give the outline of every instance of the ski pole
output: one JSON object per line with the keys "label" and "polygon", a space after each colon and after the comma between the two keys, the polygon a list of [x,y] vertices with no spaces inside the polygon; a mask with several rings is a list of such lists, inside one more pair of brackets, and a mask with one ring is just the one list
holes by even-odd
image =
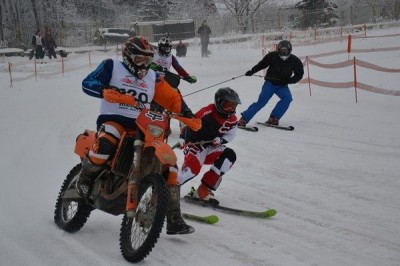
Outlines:
{"label": "ski pole", "polygon": [[196,93],[202,91],[213,87],[224,83],[230,81],[241,77],[245,75],[243,74],[239,76],[237,76],[232,78],[218,83],[202,89],[196,91],[182,96],[183,97],[185,97]]}

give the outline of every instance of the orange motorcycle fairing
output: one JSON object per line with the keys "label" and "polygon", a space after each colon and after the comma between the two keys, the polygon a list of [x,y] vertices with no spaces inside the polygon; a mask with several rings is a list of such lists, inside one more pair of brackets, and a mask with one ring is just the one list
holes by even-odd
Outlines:
{"label": "orange motorcycle fairing", "polygon": [[91,146],[95,143],[96,139],[96,132],[91,130],[85,130],[85,132],[79,135],[78,136],[76,139],[76,143],[74,152],[82,158],[82,159],[86,157],[89,150]]}
{"label": "orange motorcycle fairing", "polygon": [[176,165],[177,161],[177,158],[171,147],[166,143],[161,141],[153,140],[155,141],[150,141],[145,143],[144,148],[150,147],[154,147],[155,151],[155,154],[160,161],[162,163],[160,164],[172,166]]}
{"label": "orange motorcycle fairing", "polygon": [[156,137],[151,135],[149,131],[148,126],[149,124],[154,125],[163,129],[165,133],[168,128],[168,119],[166,115],[148,110],[143,110],[139,115],[136,120],[136,124],[145,135],[145,141],[154,140],[158,140],[162,141],[164,140],[164,136],[162,133],[160,136]]}

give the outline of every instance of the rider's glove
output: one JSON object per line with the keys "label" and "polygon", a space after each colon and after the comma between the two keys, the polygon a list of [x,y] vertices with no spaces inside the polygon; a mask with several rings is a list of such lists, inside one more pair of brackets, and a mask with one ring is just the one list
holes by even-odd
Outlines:
{"label": "rider's glove", "polygon": [[154,63],[151,63],[150,68],[151,69],[154,71],[163,72],[164,72],[167,70],[161,66],[156,64],[157,63],[152,62]]}
{"label": "rider's glove", "polygon": [[187,108],[188,109],[186,109],[182,112],[182,116],[188,118],[194,118],[195,116],[191,110]]}
{"label": "rider's glove", "polygon": [[184,139],[181,138],[178,140],[179,146],[180,149],[184,149],[185,145],[186,144]]}
{"label": "rider's glove", "polygon": [[184,79],[184,80],[192,84],[197,82],[197,78],[194,76],[188,76],[182,79]]}
{"label": "rider's glove", "polygon": [[215,137],[212,142],[212,145],[215,146],[219,146],[223,143],[223,139],[219,137]]}
{"label": "rider's glove", "polygon": [[120,92],[122,95],[124,92],[125,91],[120,91],[117,87],[111,86],[103,86],[100,91],[100,95],[103,99],[103,94],[105,90],[114,90]]}

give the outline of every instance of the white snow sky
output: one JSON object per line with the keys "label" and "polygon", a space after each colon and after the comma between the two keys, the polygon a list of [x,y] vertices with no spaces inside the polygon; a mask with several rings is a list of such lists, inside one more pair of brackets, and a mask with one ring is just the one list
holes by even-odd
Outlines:
{"label": "white snow sky", "polygon": [[[197,230],[192,235],[167,236],[164,229],[158,242],[150,255],[138,265],[283,265],[350,265],[400,265],[400,138],[400,97],[384,95],[358,90],[358,104],[354,97],[354,89],[337,89],[312,86],[312,97],[306,84],[290,85],[294,100],[280,124],[296,126],[292,133],[269,128],[260,128],[258,133],[239,131],[235,140],[229,145],[237,152],[237,162],[225,176],[215,195],[221,204],[244,209],[261,210],[274,207],[278,213],[274,218],[266,220],[236,216],[182,202],[182,211],[202,215],[216,214],[221,220],[213,226],[187,220]],[[94,129],[99,109],[99,100],[82,93],[80,81],[106,57],[115,58],[115,53],[92,52],[90,68],[87,53],[71,53],[65,60],[65,75],[60,74],[60,58],[38,66],[39,74],[36,81],[33,75],[33,63],[26,58],[0,58],[0,139],[1,143],[0,156],[0,265],[129,265],[119,251],[119,233],[122,216],[114,216],[94,210],[85,226],[75,234],[65,233],[54,224],[53,217],[55,202],[63,180],[79,159],[74,153],[75,137],[87,128]],[[229,79],[242,75],[261,59],[261,50],[256,39],[245,43],[211,45],[212,56],[201,59],[199,45],[189,46],[187,57],[178,59],[190,74],[197,76],[198,82],[192,85],[182,81],[180,88],[185,95],[224,81],[230,81],[186,97],[187,104],[195,111],[212,102],[215,91],[220,87],[229,86],[239,92],[242,102],[238,109],[239,114],[258,98],[263,81],[261,77],[244,77]],[[400,90],[400,74],[358,68],[358,81],[385,89]],[[400,51],[359,53],[350,55],[368,62],[388,68],[400,69]],[[311,67],[312,78],[325,81],[352,81],[352,68],[326,69]],[[344,41],[298,47],[294,46],[293,53],[302,56],[347,49]],[[353,48],[398,47],[400,42],[400,37],[353,39]],[[257,114],[250,124],[266,120],[277,100],[275,95],[266,107]],[[344,54],[314,59],[323,63],[334,63],[346,61],[349,55]],[[201,175],[182,187],[182,195],[200,183]],[[14,62],[13,76],[16,80],[11,88],[7,71],[8,61]],[[170,144],[174,144],[178,138],[178,124],[174,121]],[[388,29],[368,33],[372,36],[389,34]],[[176,150],[180,164],[183,157],[180,150]],[[204,167],[202,173],[209,169]]]}

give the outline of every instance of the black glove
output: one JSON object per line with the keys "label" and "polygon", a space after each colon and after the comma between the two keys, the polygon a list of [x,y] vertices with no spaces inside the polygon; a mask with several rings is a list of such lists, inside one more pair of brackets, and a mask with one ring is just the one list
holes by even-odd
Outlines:
{"label": "black glove", "polygon": [[182,116],[188,118],[194,118],[195,116],[191,110],[190,109],[186,109],[182,112]]}
{"label": "black glove", "polygon": [[250,70],[246,72],[245,75],[246,76],[251,76],[255,73],[251,70]]}
{"label": "black glove", "polygon": [[188,76],[182,79],[184,79],[184,80],[192,84],[197,82],[197,78],[194,76]]}

